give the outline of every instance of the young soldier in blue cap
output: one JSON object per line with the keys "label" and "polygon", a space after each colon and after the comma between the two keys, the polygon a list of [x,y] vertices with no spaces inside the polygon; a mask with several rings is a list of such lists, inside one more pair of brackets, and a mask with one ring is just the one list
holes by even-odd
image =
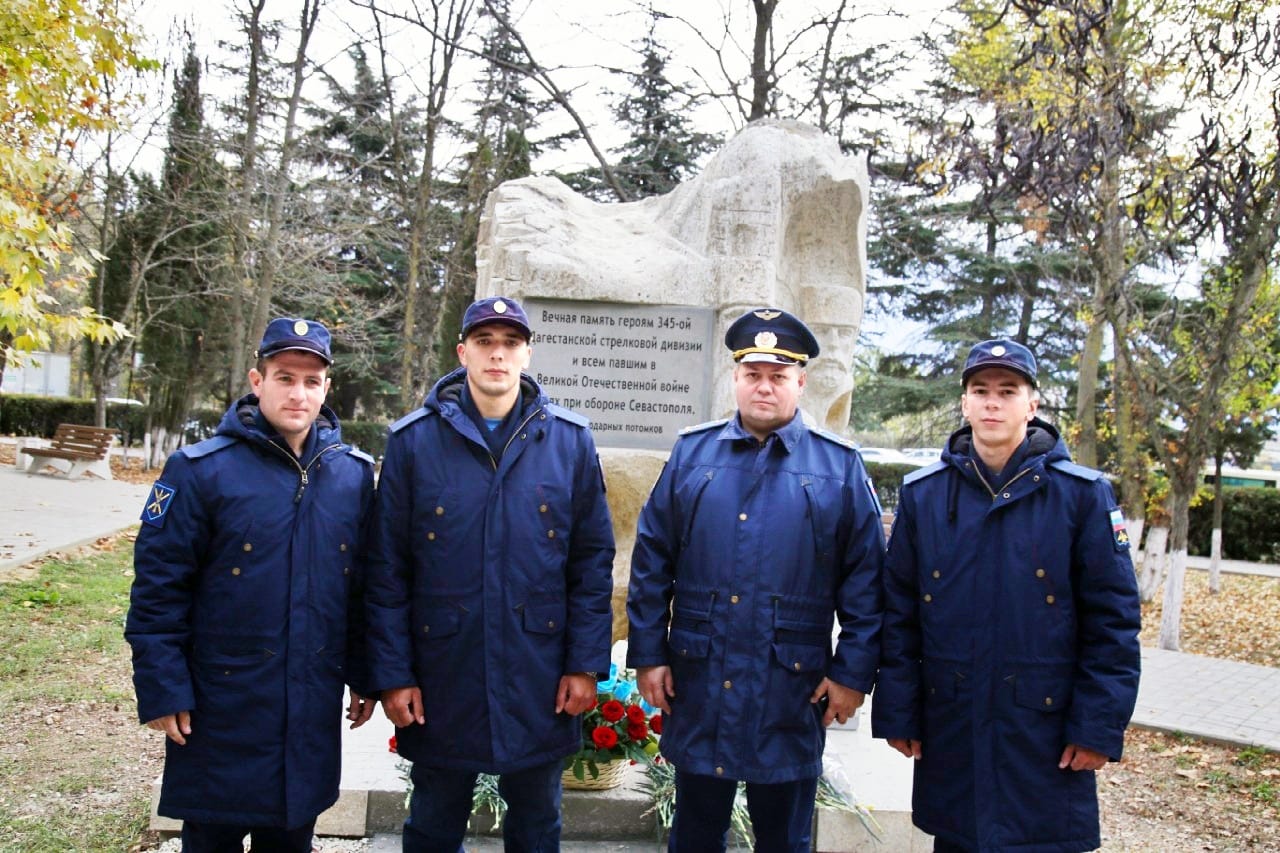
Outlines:
{"label": "young soldier in blue cap", "polygon": [[1125,730],[1136,700],[1139,672],[1139,603],[1124,521],[1107,480],[1099,472],[1073,464],[1055,428],[1037,417],[1036,362],[1028,348],[1011,340],[989,340],[972,348],[963,371],[962,412],[969,424],[952,435],[939,462],[906,476],[889,545],[882,661],[872,710],[874,735],[915,761],[913,823],[935,837],[936,851],[1087,851],[1100,846],[1095,771],[1121,755]]}
{"label": "young soldier in blue cap", "polygon": [[478,772],[499,774],[499,789],[508,805],[503,831],[507,851],[559,850],[562,760],[581,746],[580,714],[596,700],[596,672],[609,668],[614,541],[601,472],[587,419],[551,403],[525,371],[531,358],[529,322],[519,303],[502,296],[476,301],[465,311],[457,353],[462,366],[436,383],[423,407],[392,425],[379,486],[370,565],[369,604],[372,684],[383,691],[383,710],[396,726],[398,751],[412,762],[413,791],[403,837],[404,851],[459,851],[465,834]]}
{"label": "young soldier in blue cap", "polygon": [[310,852],[315,818],[336,801],[339,790],[343,683],[352,686],[347,716],[355,728],[369,718],[374,702],[365,699],[360,556],[364,523],[373,498],[373,459],[342,443],[337,418],[323,403],[329,387],[330,335],[315,321],[281,318],[268,323],[249,377],[252,392],[231,406],[213,437],[172,454],[145,505],[135,548],[135,574],[125,632],[132,649],[139,719],[168,736],[159,814],[184,820],[182,840],[185,853],[241,853],[246,833],[255,851]]}
{"label": "young soldier in blue cap", "polygon": [[[676,807],[668,849],[688,853],[724,850],[737,783],[745,780],[756,851],[810,851],[814,805],[827,725],[851,718],[872,688],[879,648],[883,538],[879,507],[869,477],[853,444],[804,423],[798,403],[805,384],[805,364],[820,351],[811,331],[795,317],[779,309],[763,308],[746,313],[729,327],[724,340],[736,363],[733,375],[737,412],[732,418],[684,430],[639,518],[627,608],[630,624],[628,663],[636,669],[643,698],[664,710],[662,753],[676,767]],[[831,640],[836,619],[841,633],[833,655]]]}

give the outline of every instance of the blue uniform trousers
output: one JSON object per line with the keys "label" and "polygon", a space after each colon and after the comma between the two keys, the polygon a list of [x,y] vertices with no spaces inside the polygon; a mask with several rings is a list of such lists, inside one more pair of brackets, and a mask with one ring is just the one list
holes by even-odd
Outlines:
{"label": "blue uniform trousers", "polygon": [[251,853],[311,853],[315,821],[313,820],[303,826],[292,829],[249,827],[224,824],[184,821],[181,836],[183,853],[244,853],[243,842],[245,835],[251,836]]}
{"label": "blue uniform trousers", "polygon": [[[414,763],[411,772],[413,787],[410,804],[410,814],[404,824],[403,849],[406,853],[460,853],[471,813],[477,773],[473,772],[426,767]],[[498,789],[508,808],[503,824],[504,849],[509,853],[554,853],[560,849],[561,819],[561,784],[562,762],[558,761],[499,776]]]}
{"label": "blue uniform trousers", "polygon": [[[747,783],[746,789],[748,809],[754,834],[756,853],[808,853],[811,849],[817,778],[770,784]],[[677,771],[675,811],[668,846],[669,853],[713,853],[726,850],[733,801],[737,790],[737,781]]]}

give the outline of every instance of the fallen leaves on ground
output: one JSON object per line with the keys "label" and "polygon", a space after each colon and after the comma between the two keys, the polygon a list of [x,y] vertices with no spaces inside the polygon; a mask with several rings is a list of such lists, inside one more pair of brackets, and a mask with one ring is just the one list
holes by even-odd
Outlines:
{"label": "fallen leaves on ground", "polygon": [[[1260,576],[1224,574],[1221,580],[1221,591],[1215,595],[1209,592],[1207,571],[1190,570],[1186,573],[1184,600],[1180,620],[1180,650],[1189,653],[1275,667],[1280,666],[1280,579]],[[1162,587],[1154,601],[1143,605],[1141,643],[1147,646],[1157,646],[1162,615]]]}

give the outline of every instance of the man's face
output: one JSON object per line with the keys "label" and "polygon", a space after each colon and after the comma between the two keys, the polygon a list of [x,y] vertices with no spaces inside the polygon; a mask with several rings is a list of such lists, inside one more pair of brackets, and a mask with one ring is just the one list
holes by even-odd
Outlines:
{"label": "man's face", "polygon": [[805,384],[805,374],[797,365],[783,365],[767,362],[746,362],[737,364],[734,373],[734,388],[737,407],[744,427],[752,434],[760,439],[791,421],[795,415],[799,399]]}
{"label": "man's face", "polygon": [[492,323],[475,327],[457,347],[459,362],[466,368],[469,382],[473,394],[502,399],[517,388],[521,371],[529,366],[532,348],[521,333],[512,327],[501,323]]}
{"label": "man's face", "polygon": [[264,417],[280,435],[290,442],[306,435],[318,415],[329,389],[328,367],[319,356],[289,349],[267,359],[264,365],[265,374],[253,369],[248,372],[252,390],[258,396],[260,411]]}
{"label": "man's face", "polygon": [[962,414],[972,427],[975,441],[989,447],[1016,447],[1024,438],[1030,421],[1038,408],[1038,397],[1027,380],[1016,372],[1003,368],[987,368],[971,376],[962,395]]}

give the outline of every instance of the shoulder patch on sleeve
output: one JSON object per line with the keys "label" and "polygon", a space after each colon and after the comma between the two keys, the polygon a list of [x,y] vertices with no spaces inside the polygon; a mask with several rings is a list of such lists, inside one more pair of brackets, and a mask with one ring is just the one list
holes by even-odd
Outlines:
{"label": "shoulder patch on sleeve", "polygon": [[372,465],[376,464],[374,458],[369,454],[352,446],[348,452],[352,456],[368,464]]}
{"label": "shoulder patch on sleeve", "polygon": [[239,439],[226,435],[216,435],[210,438],[180,449],[178,452],[191,459],[197,459],[219,451],[236,443]]}
{"label": "shoulder patch on sleeve", "polygon": [[857,446],[854,442],[827,430],[820,428],[810,426],[810,432],[817,436],[848,449],[856,450]]}
{"label": "shoulder patch on sleeve", "polygon": [[715,428],[722,427],[729,422],[728,417],[682,428],[679,432],[679,435],[686,435],[706,431]]}
{"label": "shoulder patch on sleeve", "polygon": [[1122,508],[1118,506],[1109,508],[1109,519],[1113,541],[1118,551],[1128,551],[1130,547],[1130,540],[1127,530],[1127,523],[1124,517]]}
{"label": "shoulder patch on sleeve", "polygon": [[1103,472],[1082,466],[1068,460],[1058,460],[1051,463],[1050,467],[1069,475],[1088,481],[1095,481],[1103,477]]}
{"label": "shoulder patch on sleeve", "polygon": [[559,405],[552,403],[548,403],[545,407],[548,412],[557,418],[584,428],[590,428],[590,420],[586,417],[578,413]]}
{"label": "shoulder patch on sleeve", "polygon": [[926,478],[947,469],[949,464],[940,460],[918,469],[904,476],[902,483],[904,485]]}
{"label": "shoulder patch on sleeve", "polygon": [[401,418],[390,425],[389,430],[390,433],[396,433],[432,413],[424,407],[420,407]]}
{"label": "shoulder patch on sleeve", "polygon": [[176,489],[157,479],[153,484],[140,519],[145,523],[158,528],[164,527],[166,515],[176,494]]}

